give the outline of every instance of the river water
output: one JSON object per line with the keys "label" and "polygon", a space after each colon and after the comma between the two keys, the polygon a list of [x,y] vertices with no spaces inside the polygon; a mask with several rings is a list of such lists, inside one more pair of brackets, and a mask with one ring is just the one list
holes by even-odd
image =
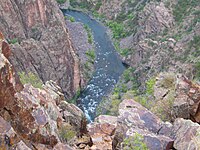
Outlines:
{"label": "river water", "polygon": [[80,22],[89,26],[93,34],[95,47],[96,56],[95,65],[95,70],[93,75],[91,79],[86,87],[81,93],[78,103],[78,107],[80,107],[84,112],[89,122],[93,121],[94,117],[95,119],[95,114],[97,105],[101,102],[102,98],[111,92],[117,82],[125,69],[125,68],[117,53],[116,52],[112,42],[109,37],[107,33],[107,29],[99,22],[84,13],[79,11],[69,10],[63,10],[64,15],[68,16],[72,16],[78,22]]}

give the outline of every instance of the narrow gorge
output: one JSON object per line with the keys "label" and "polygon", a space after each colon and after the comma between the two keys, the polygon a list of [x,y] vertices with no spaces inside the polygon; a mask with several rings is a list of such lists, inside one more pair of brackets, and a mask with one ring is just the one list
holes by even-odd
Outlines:
{"label": "narrow gorge", "polygon": [[200,39],[200,4],[199,0],[84,0],[2,0],[0,4],[0,150],[139,150],[200,150]]}
{"label": "narrow gorge", "polygon": [[106,27],[105,27],[99,22],[90,17],[82,12],[70,10],[63,10],[64,14],[72,17],[77,21],[82,23],[90,28],[94,37],[94,41],[95,49],[96,56],[94,64],[95,68],[93,75],[88,84],[81,93],[79,98],[78,105],[85,113],[90,122],[91,121],[95,118],[95,113],[97,105],[100,103],[101,99],[111,92],[117,82],[125,69],[120,59],[120,58],[116,52],[112,42],[107,33]]}

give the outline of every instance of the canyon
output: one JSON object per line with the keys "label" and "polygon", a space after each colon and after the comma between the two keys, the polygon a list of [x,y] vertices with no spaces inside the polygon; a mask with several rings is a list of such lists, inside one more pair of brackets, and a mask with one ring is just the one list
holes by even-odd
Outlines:
{"label": "canyon", "polygon": [[[90,150],[121,149],[126,150],[133,149],[168,150],[172,149],[183,150],[195,150],[200,148],[200,96],[199,73],[199,39],[200,31],[199,14],[200,2],[193,0],[190,4],[187,0],[165,1],[125,1],[113,0],[109,1],[89,0],[66,1],[44,0],[32,0],[28,1],[16,0],[3,0],[0,6],[0,108],[0,149],[33,150],[49,149],[62,150],[81,149]],[[100,90],[104,88],[103,94],[99,97],[92,96],[92,100],[87,101],[86,96],[100,94],[92,85],[98,86]],[[86,114],[90,108],[90,103],[95,103],[94,110]],[[68,7],[74,10],[62,10],[58,7]],[[120,58],[127,67],[123,66]]]}

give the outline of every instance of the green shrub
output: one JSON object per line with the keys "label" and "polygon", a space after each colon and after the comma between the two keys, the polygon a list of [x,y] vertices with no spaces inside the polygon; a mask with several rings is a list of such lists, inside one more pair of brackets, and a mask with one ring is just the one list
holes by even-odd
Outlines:
{"label": "green shrub", "polygon": [[69,19],[71,22],[75,22],[75,21],[74,17],[70,17]]}
{"label": "green shrub", "polygon": [[166,74],[164,78],[160,81],[160,85],[165,88],[168,89],[175,89],[175,75],[173,74]]}
{"label": "green shrub", "polygon": [[88,57],[89,61],[93,61],[92,62],[95,60],[96,54],[95,56],[95,51],[93,50],[88,50],[87,49],[86,54]]}
{"label": "green shrub", "polygon": [[25,72],[18,72],[19,78],[20,76],[20,82],[21,80],[22,84],[25,84],[30,83],[33,87],[42,89],[42,86],[43,84],[39,77],[31,72],[30,71],[27,75]]}
{"label": "green shrub", "polygon": [[55,0],[60,4],[64,4],[67,0]]}
{"label": "green shrub", "polygon": [[18,39],[16,38],[12,38],[14,39],[8,40],[9,45],[10,44],[13,44],[18,43]]}
{"label": "green shrub", "polygon": [[97,116],[100,115],[104,114],[108,115],[117,116],[118,114],[118,107],[121,102],[121,98],[119,94],[120,93],[114,93],[108,98],[104,98],[100,103],[97,108],[97,112],[96,110]]}
{"label": "green shrub", "polygon": [[80,97],[81,91],[79,88],[76,92],[77,93],[73,96],[74,97],[67,101],[70,103],[72,103],[76,105],[76,102],[79,97]]}
{"label": "green shrub", "polygon": [[153,95],[154,91],[154,86],[156,82],[156,78],[154,77],[152,78],[150,78],[146,83],[146,93],[150,95]]}
{"label": "green shrub", "polygon": [[140,96],[136,96],[135,95],[134,100],[139,103],[143,106],[148,109],[150,109],[152,105],[152,102],[148,101],[148,97],[143,95],[138,95]]}
{"label": "green shrub", "polygon": [[59,135],[62,142],[68,142],[76,136],[76,132],[71,125],[67,124],[63,125],[59,130]]}
{"label": "green shrub", "polygon": [[122,38],[126,36],[126,32],[125,32],[123,24],[113,21],[108,21],[107,24],[107,26],[111,28],[113,34],[113,38],[118,39]]}
{"label": "green shrub", "polygon": [[146,144],[145,142],[144,144],[144,137],[138,133],[135,133],[135,135],[124,139],[124,141],[122,143],[122,149],[125,150],[148,150],[148,148]]}
{"label": "green shrub", "polygon": [[92,44],[93,43],[93,39],[92,32],[88,25],[84,25],[84,27],[87,33],[88,37],[88,43]]}

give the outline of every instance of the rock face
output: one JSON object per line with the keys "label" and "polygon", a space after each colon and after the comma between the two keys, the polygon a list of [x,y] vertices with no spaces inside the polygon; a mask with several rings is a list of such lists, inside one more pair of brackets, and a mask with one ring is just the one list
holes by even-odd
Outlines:
{"label": "rock face", "polygon": [[0,9],[1,11],[0,15],[1,19],[0,25],[0,29],[8,40],[11,44],[12,55],[10,59],[16,70],[19,72],[23,71],[28,72],[32,72],[39,76],[42,81],[45,82],[51,79],[55,81],[61,88],[67,98],[71,98],[80,86],[80,81],[79,60],[74,49],[69,36],[62,13],[59,9],[55,0],[34,0],[28,1],[16,0],[3,0],[0,5]]}
{"label": "rock face", "polygon": [[200,111],[199,109],[200,105],[200,86],[196,83],[194,83],[189,80],[184,76],[179,74],[176,75],[172,73],[168,73],[164,72],[166,73],[160,73],[156,78],[156,82],[154,86],[154,95],[155,99],[153,103],[154,103],[151,109],[151,111],[158,115],[161,119],[171,121],[173,122],[176,118],[179,118],[190,119],[195,122],[200,123],[199,117]]}
{"label": "rock face", "polygon": [[180,118],[175,121],[173,129],[176,134],[174,144],[174,148],[178,150],[180,149],[183,150],[195,150],[200,149],[200,128],[199,124],[195,123],[191,122],[193,121],[181,119]]}
{"label": "rock face", "polygon": [[[86,54],[87,52],[92,50],[92,52],[95,48],[93,44],[88,42],[88,34],[82,23],[76,22],[71,22],[68,20],[66,20],[67,27],[69,30],[69,34],[71,38],[72,42],[73,45],[77,52],[78,57],[79,55],[80,61],[80,69],[82,74],[81,81],[81,87],[84,87],[88,81],[92,76],[92,75],[94,68],[94,60],[90,60]],[[89,67],[86,67],[87,66]]]}
{"label": "rock face", "polygon": [[[116,130],[113,145],[116,149],[120,149],[124,147],[123,143],[124,139],[128,139],[130,140],[128,144],[129,144],[134,143],[134,139],[137,133],[142,138],[140,142],[142,143],[151,150],[156,150],[165,149],[169,143],[173,141],[170,134],[169,134],[171,130],[172,125],[170,124],[166,124],[163,122],[156,116],[138,103],[133,100],[125,100],[120,104],[119,109],[119,113]],[[136,143],[136,145],[133,144],[132,148],[138,148]],[[131,147],[130,145],[125,145],[130,147]]]}
{"label": "rock face", "polygon": [[[45,84],[43,89],[37,89],[28,84],[23,87],[16,75],[14,70],[11,64],[8,60],[4,55],[5,53],[8,58],[9,46],[4,40],[2,34],[0,34],[0,50],[2,53],[0,55],[0,76],[1,79],[0,84],[0,137],[0,147],[4,149],[14,148],[19,149],[51,149],[58,143],[58,147],[68,147],[64,144],[60,144],[62,137],[61,129],[64,124],[70,124],[75,130],[76,128],[76,133],[80,135],[80,131],[83,127],[81,129],[83,117],[83,113],[80,109],[75,106],[64,101],[64,96],[61,92],[61,88],[56,85],[54,81],[50,81]],[[62,103],[65,103],[64,107]]]}
{"label": "rock face", "polygon": [[174,118],[181,118],[190,119],[195,122],[200,123],[200,86],[197,84],[193,83],[183,76],[180,76],[177,80],[176,91],[176,95],[175,100],[173,105],[172,114]]}

